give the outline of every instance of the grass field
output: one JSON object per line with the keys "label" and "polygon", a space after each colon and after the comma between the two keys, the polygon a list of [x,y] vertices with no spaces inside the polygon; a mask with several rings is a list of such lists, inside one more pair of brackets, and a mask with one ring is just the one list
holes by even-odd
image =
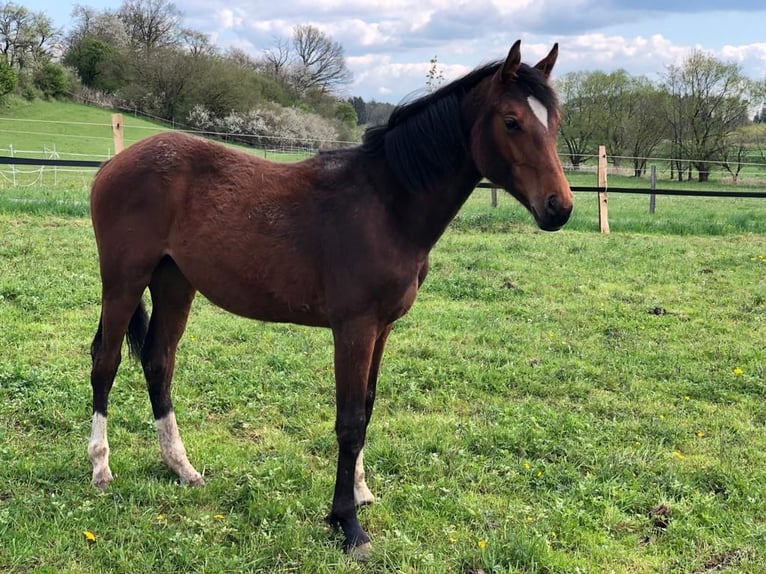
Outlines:
{"label": "grass field", "polygon": [[[140,367],[125,359],[111,397],[109,430],[115,481],[105,494],[92,489],[86,450],[90,427],[89,346],[98,320],[100,295],[95,248],[87,212],[88,175],[63,190],[48,183],[26,187],[0,186],[0,572],[97,572],[440,573],[766,573],[766,361],[766,200],[658,197],[656,214],[648,215],[648,197],[610,195],[611,236],[598,235],[596,196],[579,193],[571,224],[554,235],[535,230],[528,215],[505,194],[493,210],[486,190],[477,190],[432,254],[432,271],[411,313],[397,323],[388,345],[366,451],[368,482],[378,499],[359,516],[374,541],[371,561],[360,565],[341,555],[338,537],[325,528],[336,470],[331,334],[325,330],[252,322],[223,313],[199,297],[180,348],[174,387],[175,408],[191,460],[206,476],[205,488],[183,488],[162,464]],[[611,185],[640,184],[629,178]]]}
{"label": "grass field", "polygon": [[112,394],[110,428],[116,483],[103,495],[90,488],[86,446],[90,423],[89,346],[98,316],[99,287],[89,220],[35,213],[0,213],[0,489],[0,570],[11,572],[516,572],[762,572],[766,554],[766,461],[763,342],[766,336],[766,235],[746,233],[712,236],[622,232],[606,237],[583,231],[539,232],[508,210],[503,221],[481,196],[470,203],[433,253],[433,270],[411,314],[397,324],[387,352],[367,452],[368,481],[379,501],[360,515],[374,542],[373,558],[364,566],[345,559],[322,522],[331,498],[335,461],[330,334],[323,330],[251,322],[227,315],[199,298],[180,350],[174,393],[180,425],[192,459],[207,477],[207,487],[181,488],[161,463],[140,368],[126,360]]}

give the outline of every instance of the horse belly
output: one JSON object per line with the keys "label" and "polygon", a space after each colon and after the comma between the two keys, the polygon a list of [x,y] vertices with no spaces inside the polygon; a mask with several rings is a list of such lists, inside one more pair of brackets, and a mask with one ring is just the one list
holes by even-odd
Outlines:
{"label": "horse belly", "polygon": [[255,255],[246,259],[237,256],[235,251],[214,258],[204,263],[197,261],[188,261],[183,257],[176,258],[180,269],[198,291],[214,304],[228,311],[241,316],[259,320],[321,326],[328,325],[326,306],[322,289],[309,266],[287,265],[285,261],[277,261],[273,258],[259,260]]}

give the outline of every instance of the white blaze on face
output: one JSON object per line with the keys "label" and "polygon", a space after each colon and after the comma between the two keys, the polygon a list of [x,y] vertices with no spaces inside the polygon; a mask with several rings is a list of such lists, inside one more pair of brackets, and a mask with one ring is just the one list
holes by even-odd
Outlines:
{"label": "white blaze on face", "polygon": [[547,130],[548,126],[548,113],[547,109],[539,100],[532,96],[529,96],[527,99],[530,107],[536,117]]}

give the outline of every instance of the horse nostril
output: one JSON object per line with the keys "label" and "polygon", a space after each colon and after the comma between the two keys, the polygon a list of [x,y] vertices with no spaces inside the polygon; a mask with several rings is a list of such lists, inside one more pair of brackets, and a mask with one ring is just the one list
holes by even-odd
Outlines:
{"label": "horse nostril", "polygon": [[548,197],[546,206],[549,211],[555,213],[559,210],[559,206],[560,206],[558,197],[556,195],[552,195]]}

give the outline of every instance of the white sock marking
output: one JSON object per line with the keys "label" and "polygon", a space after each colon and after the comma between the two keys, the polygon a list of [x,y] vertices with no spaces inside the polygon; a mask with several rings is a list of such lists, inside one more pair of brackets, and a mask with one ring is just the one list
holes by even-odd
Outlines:
{"label": "white sock marking", "polygon": [[361,506],[367,504],[371,504],[374,500],[374,496],[366,485],[364,466],[364,450],[362,449],[359,454],[355,463],[354,482],[354,497],[356,506]]}
{"label": "white sock marking", "polygon": [[93,413],[92,430],[88,448],[88,456],[93,468],[92,480],[93,484],[99,488],[105,488],[113,478],[109,465],[109,446],[107,436],[107,417],[98,413]]}
{"label": "white sock marking", "polygon": [[204,484],[203,478],[188,461],[187,455],[179,433],[175,416],[173,412],[171,412],[163,418],[156,420],[156,427],[163,461],[177,474],[182,482],[194,485],[199,485]]}
{"label": "white sock marking", "polygon": [[548,112],[546,107],[536,98],[530,95],[527,99],[530,107],[536,117],[547,130],[548,128]]}

